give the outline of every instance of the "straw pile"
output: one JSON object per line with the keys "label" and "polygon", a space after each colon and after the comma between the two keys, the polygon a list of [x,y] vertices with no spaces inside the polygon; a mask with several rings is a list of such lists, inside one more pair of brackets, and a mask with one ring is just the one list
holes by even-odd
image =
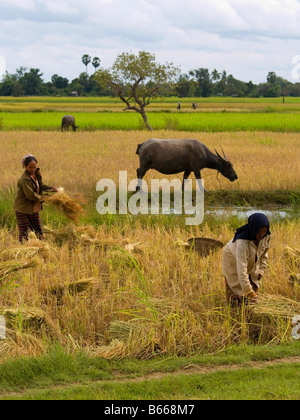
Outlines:
{"label": "straw pile", "polygon": [[281,296],[278,296],[266,294],[263,294],[258,297],[257,301],[249,304],[248,306],[254,314],[260,315],[279,316],[283,318],[291,319],[294,315],[300,315],[300,302]]}
{"label": "straw pile", "polygon": [[66,217],[74,222],[78,222],[80,216],[84,214],[84,210],[83,209],[76,199],[72,198],[66,194],[63,190],[59,190],[59,191],[51,196],[45,196],[45,201],[56,208],[63,213]]}
{"label": "straw pile", "polygon": [[55,296],[58,300],[67,294],[74,295],[74,294],[83,292],[94,285],[95,285],[99,282],[94,278],[89,278],[85,279],[82,279],[72,282],[68,284],[58,285],[51,288],[46,292],[51,295]]}
{"label": "straw pile", "polygon": [[12,259],[23,260],[33,259],[33,258],[38,256],[45,257],[49,257],[54,255],[56,250],[55,250],[46,242],[37,240],[35,241],[30,241],[26,244],[5,249],[6,250],[1,251],[0,256],[0,260],[8,260]]}
{"label": "straw pile", "polygon": [[297,249],[286,246],[284,250],[284,255],[286,259],[286,262],[289,268],[292,269],[300,269],[300,249]]}
{"label": "straw pile", "polygon": [[121,321],[114,321],[110,323],[109,332],[109,338],[112,342],[117,340],[126,342],[129,338],[133,331],[133,330],[137,328],[137,326],[132,323]]}
{"label": "straw pile", "polygon": [[61,244],[64,242],[71,242],[82,245],[90,246],[94,245],[94,246],[106,249],[110,246],[116,245],[112,240],[108,240],[104,238],[100,237],[99,233],[91,226],[77,226],[70,224],[70,225],[54,230],[47,226],[44,226],[43,229],[44,233],[52,235],[55,241]]}
{"label": "straw pile", "polygon": [[38,308],[6,308],[1,310],[1,315],[5,317],[8,322],[14,321],[21,317],[22,321],[28,324],[32,328],[39,328],[42,324],[46,327],[51,336],[55,338],[60,338],[61,334],[60,330],[58,326],[51,318],[46,312]]}
{"label": "straw pile", "polygon": [[8,275],[10,273],[29,268],[33,268],[38,266],[40,264],[39,259],[35,258],[28,262],[19,262],[15,260],[11,260],[5,261],[0,262],[0,277],[4,277]]}

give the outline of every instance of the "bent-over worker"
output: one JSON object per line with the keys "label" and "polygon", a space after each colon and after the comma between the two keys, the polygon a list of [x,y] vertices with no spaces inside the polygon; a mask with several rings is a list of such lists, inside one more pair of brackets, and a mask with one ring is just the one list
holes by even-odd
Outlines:
{"label": "bent-over worker", "polygon": [[260,286],[260,281],[267,266],[268,252],[270,245],[270,226],[268,218],[263,213],[255,213],[248,218],[248,223],[237,230],[234,237],[225,247],[223,251],[223,274],[225,277],[226,293],[227,303],[238,304],[242,304],[244,298],[254,301],[257,297],[257,292]]}

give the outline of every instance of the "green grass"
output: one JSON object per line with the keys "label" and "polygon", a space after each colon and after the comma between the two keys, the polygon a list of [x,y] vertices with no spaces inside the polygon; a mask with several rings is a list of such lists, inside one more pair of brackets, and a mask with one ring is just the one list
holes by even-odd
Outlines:
{"label": "green grass", "polygon": [[[237,208],[248,207],[258,208],[261,206],[275,211],[280,209],[287,210],[288,215],[285,219],[299,218],[300,191],[231,191],[220,190],[216,191],[208,191],[205,195],[205,210],[211,210],[220,208],[218,207],[227,208],[233,207]],[[141,215],[137,216],[133,215],[115,215],[109,214],[100,216],[96,209],[96,205],[97,197],[92,194],[88,204],[84,205],[85,211],[85,215],[80,218],[83,225],[92,225],[96,227],[101,225],[112,226],[117,226],[122,229],[129,224],[134,228],[138,219],[143,228],[148,228],[153,225],[158,225],[167,229],[178,227],[182,229],[189,229],[186,225],[186,215]],[[16,220],[13,205],[15,194],[14,188],[8,188],[4,190],[0,190],[0,226],[5,227],[12,230],[16,228]],[[54,228],[58,228],[66,225],[70,222],[64,215],[45,203],[41,216],[43,225],[50,225]],[[204,222],[215,226],[224,222],[224,217],[205,214]],[[235,216],[230,217],[229,212],[225,220],[231,220],[233,228],[237,228],[241,221]]]}
{"label": "green grass", "polygon": [[[36,358],[23,358],[8,361],[0,366],[0,400],[14,399],[54,400],[52,399],[127,400],[218,399],[300,399],[299,363],[281,364],[257,368],[251,367],[250,362],[275,360],[299,355],[299,341],[287,345],[265,347],[245,346],[235,347],[216,355],[202,355],[186,358],[155,358],[144,362],[135,360],[109,361],[95,357],[88,356],[83,352],[69,354],[58,346],[54,346],[46,355]],[[189,367],[210,367],[211,371],[201,374],[181,374]],[[143,376],[152,374],[162,374],[159,379]],[[214,371],[213,368],[220,367],[221,371]],[[234,364],[234,368],[227,370],[226,368]]]}
{"label": "green grass", "polygon": [[[115,400],[133,400],[170,401],[169,406],[172,405],[172,400],[299,400],[300,399],[299,364],[291,366],[279,366],[260,369],[245,369],[228,372],[216,372],[203,375],[195,374],[190,376],[180,375],[175,377],[171,375],[163,379],[147,380],[140,382],[122,383],[95,383],[88,385],[77,385],[70,388],[54,389],[25,393],[22,397],[15,396],[10,399],[17,400]],[[192,401],[188,403],[193,405]]]}
{"label": "green grass", "polygon": [[[158,130],[166,129],[179,131],[208,132],[262,131],[285,132],[300,132],[300,119],[297,113],[261,113],[213,112],[187,113],[180,113],[148,112],[149,122],[153,129]],[[80,130],[140,130],[144,128],[144,124],[141,117],[136,112],[73,112]],[[65,112],[0,112],[2,130],[8,131],[13,130],[47,131],[60,130],[61,119]]]}

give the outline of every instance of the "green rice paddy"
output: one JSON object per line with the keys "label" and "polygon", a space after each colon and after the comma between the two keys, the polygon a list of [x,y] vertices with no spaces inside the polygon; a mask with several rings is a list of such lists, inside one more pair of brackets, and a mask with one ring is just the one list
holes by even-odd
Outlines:
{"label": "green rice paddy", "polygon": [[[147,115],[151,126],[155,130],[167,130],[201,132],[252,131],[295,132],[300,131],[300,117],[299,113],[257,112],[207,112],[189,113],[153,112],[149,111]],[[93,112],[72,112],[76,119],[76,124],[83,130],[91,131],[96,130],[140,130],[144,128],[144,124],[140,115],[135,112]],[[44,130],[49,131],[60,130],[61,119],[66,112],[60,111],[47,112],[41,111],[32,111],[30,112],[0,112],[0,129],[5,131],[18,130],[26,130],[35,131]]]}

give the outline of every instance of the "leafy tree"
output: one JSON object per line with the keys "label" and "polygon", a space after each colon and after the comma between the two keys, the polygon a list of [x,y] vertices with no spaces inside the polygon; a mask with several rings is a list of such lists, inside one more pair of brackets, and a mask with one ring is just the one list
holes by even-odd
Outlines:
{"label": "leafy tree", "polygon": [[195,78],[198,83],[198,88],[196,91],[196,96],[208,97],[212,93],[213,89],[213,87],[209,71],[207,68],[198,68],[200,69],[193,70],[190,74],[195,77]]}
{"label": "leafy tree", "polygon": [[40,73],[40,69],[36,69],[32,68],[28,71],[30,72],[25,72],[19,79],[19,81],[25,93],[25,95],[36,95],[43,94],[43,81],[42,77],[43,73]]}
{"label": "leafy tree", "polygon": [[4,76],[0,85],[0,95],[3,96],[12,96],[13,91],[16,81],[17,83],[17,79],[16,75],[9,74],[7,71]]}
{"label": "leafy tree", "polygon": [[86,66],[86,75],[87,73],[87,67],[88,65],[91,61],[91,57],[87,54],[86,54],[82,56],[82,60],[83,64]]}
{"label": "leafy tree", "polygon": [[180,75],[176,87],[176,92],[179,97],[192,97],[194,96],[197,85],[195,81],[190,79],[189,75],[184,74],[186,75]]}
{"label": "leafy tree", "polygon": [[67,88],[69,84],[69,80],[67,78],[63,78],[63,77],[56,74],[54,74],[51,79],[53,85],[58,89],[63,89]]}
{"label": "leafy tree", "polygon": [[260,96],[269,97],[279,97],[283,95],[284,97],[289,91],[290,93],[290,88],[293,84],[287,80],[286,80],[281,77],[277,76],[275,72],[269,72],[267,76],[267,83],[264,83],[259,85],[259,92]]}
{"label": "leafy tree", "polygon": [[272,85],[274,85],[275,84],[277,80],[277,76],[275,72],[269,72],[267,78],[267,82]]}
{"label": "leafy tree", "polygon": [[20,82],[16,81],[18,82],[14,83],[12,94],[12,96],[17,97],[19,97],[24,96],[24,90],[23,90],[21,85]]}
{"label": "leafy tree", "polygon": [[28,69],[28,68],[22,66],[16,69],[16,76],[18,80],[19,80],[24,76]]}
{"label": "leafy tree", "polygon": [[244,97],[246,94],[248,90],[246,83],[234,78],[233,75],[228,75],[226,85],[223,92],[224,96],[231,96],[235,95],[240,97]]}
{"label": "leafy tree", "polygon": [[155,55],[141,50],[137,55],[130,53],[122,53],[118,55],[113,66],[109,69],[98,70],[94,76],[101,86],[109,86],[114,94],[120,98],[125,103],[126,107],[124,110],[133,110],[139,113],[142,117],[147,128],[152,131],[146,113],[146,107],[150,104],[151,100],[160,96],[167,95],[174,88],[176,78],[179,74],[179,69],[168,63],[164,65],[156,63]]}

